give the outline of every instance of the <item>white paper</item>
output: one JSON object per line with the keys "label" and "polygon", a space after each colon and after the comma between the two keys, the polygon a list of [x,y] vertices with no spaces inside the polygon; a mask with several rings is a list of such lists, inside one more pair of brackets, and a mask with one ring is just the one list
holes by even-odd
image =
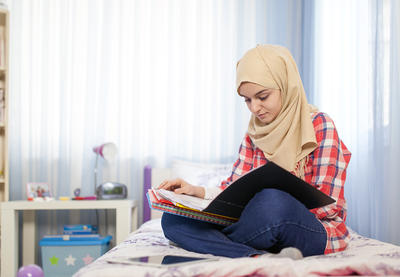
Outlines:
{"label": "white paper", "polygon": [[172,191],[170,191],[163,189],[159,189],[161,190],[156,190],[156,191],[159,195],[175,204],[178,203],[184,206],[201,211],[203,210],[210,204],[212,200],[208,200],[193,196],[191,196],[183,194],[177,194]]}

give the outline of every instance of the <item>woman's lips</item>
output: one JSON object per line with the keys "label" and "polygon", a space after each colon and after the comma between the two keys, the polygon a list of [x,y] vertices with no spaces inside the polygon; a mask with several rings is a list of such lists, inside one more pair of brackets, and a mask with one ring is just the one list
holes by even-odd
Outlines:
{"label": "woman's lips", "polygon": [[265,117],[267,114],[268,113],[265,113],[257,115],[257,117],[261,119]]}

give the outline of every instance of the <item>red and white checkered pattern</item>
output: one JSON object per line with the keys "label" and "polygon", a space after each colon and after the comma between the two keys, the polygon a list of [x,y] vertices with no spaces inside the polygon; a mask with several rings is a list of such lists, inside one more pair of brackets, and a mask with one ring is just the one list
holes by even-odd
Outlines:
{"label": "red and white checkered pattern", "polygon": [[[327,206],[310,210],[318,218],[325,228],[327,232],[327,242],[325,254],[342,251],[346,248],[349,240],[349,234],[345,224],[346,214],[346,202],[344,198],[344,185],[346,177],[346,169],[351,157],[351,154],[344,144],[339,138],[334,124],[331,118],[327,115],[323,113],[313,113],[312,118],[318,146],[309,156],[309,160],[304,171],[305,175],[303,179],[318,189],[336,200],[336,202]],[[267,163],[268,162],[262,151],[253,144],[247,133],[240,147],[238,160],[234,163],[233,168],[232,175],[220,185],[223,189],[244,174],[251,170]]]}

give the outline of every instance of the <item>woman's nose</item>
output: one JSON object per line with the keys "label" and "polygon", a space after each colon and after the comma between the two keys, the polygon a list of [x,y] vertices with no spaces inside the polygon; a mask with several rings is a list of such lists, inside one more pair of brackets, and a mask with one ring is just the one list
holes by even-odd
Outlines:
{"label": "woman's nose", "polygon": [[257,100],[253,100],[255,101],[251,101],[250,109],[252,113],[257,113],[259,110],[260,106]]}

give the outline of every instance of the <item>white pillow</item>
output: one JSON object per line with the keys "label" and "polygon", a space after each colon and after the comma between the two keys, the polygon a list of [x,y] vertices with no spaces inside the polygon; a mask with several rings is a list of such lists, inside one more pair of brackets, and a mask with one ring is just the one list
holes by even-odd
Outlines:
{"label": "white pillow", "polygon": [[212,187],[219,186],[223,180],[226,180],[231,174],[232,170],[233,162],[228,164],[211,164],[191,162],[180,160],[173,160],[171,168],[172,170],[172,178],[181,178],[189,183],[194,185],[198,185],[208,187]]}

